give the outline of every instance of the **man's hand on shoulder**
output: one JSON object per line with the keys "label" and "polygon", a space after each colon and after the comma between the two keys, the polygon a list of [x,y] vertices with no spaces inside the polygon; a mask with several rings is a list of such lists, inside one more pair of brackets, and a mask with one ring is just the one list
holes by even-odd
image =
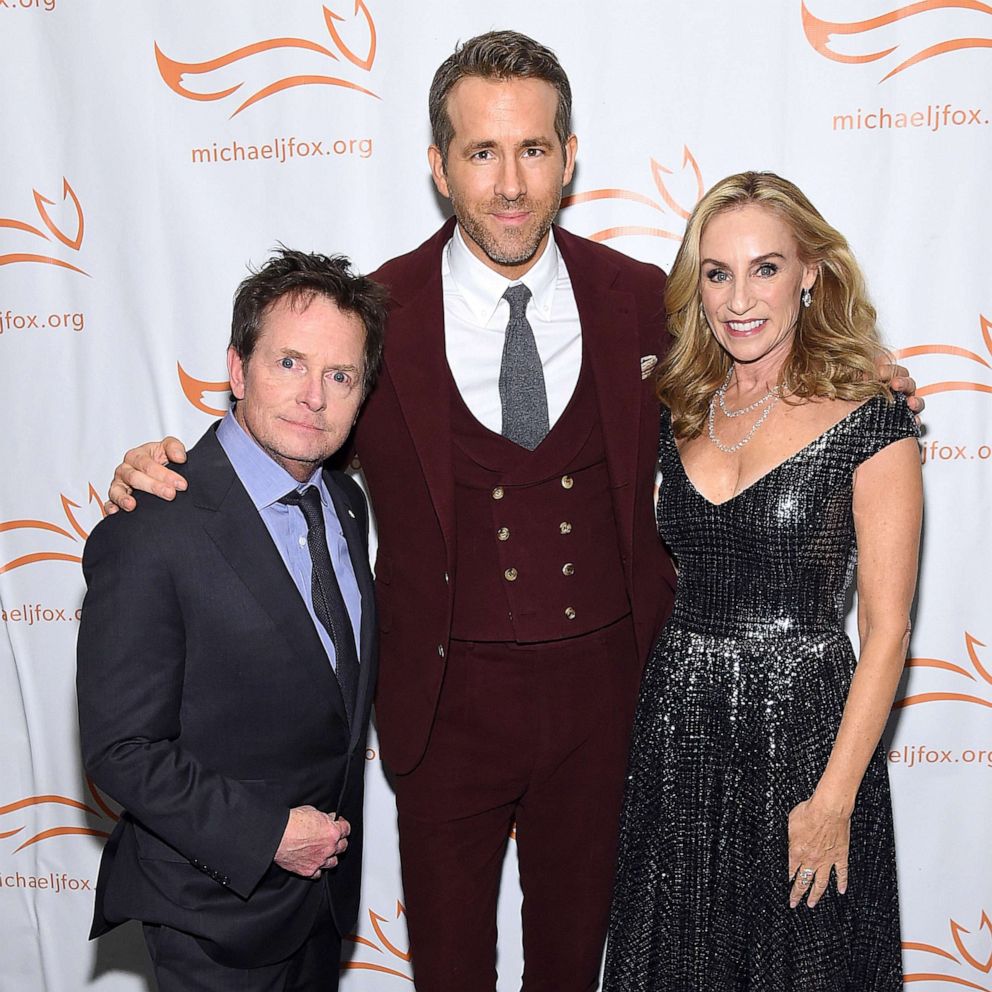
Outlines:
{"label": "man's hand on shoulder", "polygon": [[920,397],[916,395],[916,384],[906,368],[900,365],[884,361],[879,364],[878,370],[883,380],[887,381],[892,390],[905,395],[909,409],[919,418],[925,407],[925,401]]}
{"label": "man's hand on shoulder", "polygon": [[336,866],[338,858],[346,849],[351,828],[347,821],[319,811],[311,806],[292,808],[284,834],[274,858],[275,863],[285,870],[305,878],[318,878],[322,871]]}
{"label": "man's hand on shoulder", "polygon": [[184,463],[186,459],[186,448],[178,439],[168,436],[159,442],[149,442],[131,449],[125,454],[123,463],[117,466],[109,491],[109,498],[104,505],[105,512],[111,514],[120,509],[131,511],[138,505],[132,494],[136,490],[149,493],[166,500],[173,500],[177,492],[187,489],[187,483],[181,476],[165,467],[166,463]]}

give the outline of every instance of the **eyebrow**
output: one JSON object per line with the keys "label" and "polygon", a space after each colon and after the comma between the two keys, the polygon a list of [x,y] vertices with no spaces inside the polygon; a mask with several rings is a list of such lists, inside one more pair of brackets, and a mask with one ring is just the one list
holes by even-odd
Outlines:
{"label": "eyebrow", "polygon": [[[752,259],[749,264],[756,265],[769,259],[776,258],[787,261],[786,257],[781,252],[770,252]],[[706,258],[701,260],[700,265],[706,265],[708,264],[726,268],[728,264],[711,258]]]}
{"label": "eyebrow", "polygon": [[[545,137],[532,137],[523,139],[516,143],[515,147],[519,148],[532,147],[538,147],[549,149],[554,146],[554,141]],[[498,142],[491,139],[482,139],[470,142],[464,146],[464,152],[471,153],[480,150],[494,149],[498,146]]]}

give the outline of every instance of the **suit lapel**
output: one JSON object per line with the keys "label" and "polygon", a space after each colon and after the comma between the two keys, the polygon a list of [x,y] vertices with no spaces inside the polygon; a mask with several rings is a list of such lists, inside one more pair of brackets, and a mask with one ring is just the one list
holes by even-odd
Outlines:
{"label": "suit lapel", "polygon": [[345,711],[339,687],[309,613],[265,525],[211,429],[196,447],[202,456],[190,461],[189,482],[190,496],[202,510],[202,524],[206,532],[244,584],[261,609],[267,614],[288,644],[289,650],[284,664],[304,664],[311,670],[315,686],[330,694],[335,705],[343,715]]}
{"label": "suit lapel", "polygon": [[581,323],[584,348],[592,366],[608,467],[621,537],[625,551],[630,551],[633,533],[637,460],[640,447],[642,383],[640,376],[640,340],[635,302],[631,293],[613,288],[620,269],[599,257],[592,257],[584,240],[555,227],[555,237],[569,273]]}
{"label": "suit lapel", "polygon": [[428,244],[430,251],[424,253],[424,263],[419,279],[411,280],[407,287],[394,287],[387,334],[385,365],[414,444],[446,543],[449,563],[453,560],[454,510],[454,485],[451,442],[451,413],[444,384],[450,376],[445,350],[441,254],[453,231],[455,223],[451,219]]}
{"label": "suit lapel", "polygon": [[375,655],[376,619],[374,590],[369,563],[367,543],[360,530],[356,512],[353,508],[347,494],[330,473],[324,472],[324,478],[344,534],[361,597],[361,622],[359,636],[359,682],[349,750],[353,750],[359,741],[364,723],[364,716],[369,710],[374,683],[376,654]]}

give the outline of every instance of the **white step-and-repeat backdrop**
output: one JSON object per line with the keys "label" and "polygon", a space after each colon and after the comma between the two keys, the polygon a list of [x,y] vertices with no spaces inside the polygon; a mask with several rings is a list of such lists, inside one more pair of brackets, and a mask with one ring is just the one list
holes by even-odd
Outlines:
{"label": "white step-and-repeat backdrop", "polygon": [[[434,69],[459,40],[498,26],[522,30],[555,47],[573,81],[580,162],[560,219],[566,227],[663,266],[671,264],[688,212],[703,189],[731,171],[771,168],[796,181],[852,243],[867,272],[888,343],[901,351],[928,400],[923,456],[928,504],[918,612],[910,659],[887,738],[896,812],[907,977],[917,989],[992,989],[992,577],[992,205],[992,5],[976,0],[709,0],[628,0],[624,3],[506,0],[501,4],[339,0],[136,3],[119,0],[0,0],[0,459],[0,812],[0,990],[133,992],[150,988],[138,928],[127,926],[94,945],[86,942],[100,847],[115,819],[115,804],[86,781],[79,764],[73,694],[74,646],[83,586],[78,560],[112,470],[125,448],[168,431],[194,441],[226,404],[224,356],[233,288],[278,241],[301,249],[345,252],[365,271],[423,241],[443,216],[428,176],[426,95]],[[373,741],[369,750],[368,843],[364,905],[343,988],[387,992],[412,988],[396,848],[394,806]],[[511,841],[500,913],[500,992],[519,987],[519,899]]]}

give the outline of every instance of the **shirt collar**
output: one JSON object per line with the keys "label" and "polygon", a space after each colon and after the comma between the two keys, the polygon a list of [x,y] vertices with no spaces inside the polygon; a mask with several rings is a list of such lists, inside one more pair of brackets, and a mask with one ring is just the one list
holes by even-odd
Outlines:
{"label": "shirt collar", "polygon": [[560,257],[552,231],[544,250],[526,274],[517,280],[510,280],[486,265],[471,252],[461,234],[460,227],[456,225],[454,233],[446,248],[444,255],[448,271],[459,293],[480,324],[488,324],[493,317],[506,289],[517,283],[524,283],[532,293],[532,302],[542,316],[549,319],[558,278]]}
{"label": "shirt collar", "polygon": [[324,507],[331,507],[331,501],[319,466],[305,483],[298,482],[280,465],[269,456],[245,431],[231,410],[224,417],[217,430],[217,438],[257,510],[272,506],[293,489],[302,489],[310,485],[316,485]]}

